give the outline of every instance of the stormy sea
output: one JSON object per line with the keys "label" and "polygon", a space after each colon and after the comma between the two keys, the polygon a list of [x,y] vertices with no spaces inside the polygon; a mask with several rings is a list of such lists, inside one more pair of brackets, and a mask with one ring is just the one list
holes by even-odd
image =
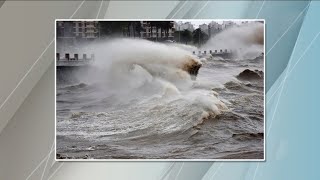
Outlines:
{"label": "stormy sea", "polygon": [[[166,44],[136,39],[114,39],[94,45],[95,62],[87,67],[57,67],[56,92],[56,159],[264,159],[264,51],[263,40],[256,32],[259,27],[254,27],[232,29],[214,37],[201,47],[197,48],[188,45],[174,44]],[[208,53],[199,55],[193,53],[193,51],[213,49],[228,49],[226,48],[239,49],[229,57],[213,56]],[[202,65],[196,74],[188,72],[187,68],[194,63]]]}

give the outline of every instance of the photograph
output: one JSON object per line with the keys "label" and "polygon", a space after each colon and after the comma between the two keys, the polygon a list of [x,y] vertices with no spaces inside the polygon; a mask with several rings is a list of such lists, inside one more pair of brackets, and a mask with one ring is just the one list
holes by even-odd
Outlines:
{"label": "photograph", "polygon": [[261,19],[218,19],[190,20],[186,19],[168,20],[156,20],[140,19],[136,20],[56,19],[55,24],[55,120],[55,160],[60,161],[115,161],[119,160],[184,161],[265,161],[265,21]]}

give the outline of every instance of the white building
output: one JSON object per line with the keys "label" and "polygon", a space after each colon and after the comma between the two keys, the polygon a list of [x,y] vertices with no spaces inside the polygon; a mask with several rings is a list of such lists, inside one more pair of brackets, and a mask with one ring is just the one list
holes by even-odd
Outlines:
{"label": "white building", "polygon": [[218,23],[214,21],[213,21],[209,23],[208,27],[209,35],[214,35],[222,31],[223,29],[223,25]]}
{"label": "white building", "polygon": [[179,23],[175,23],[175,30],[177,31],[181,31],[188,30],[192,32],[194,31],[194,27],[192,23],[191,25],[191,22],[187,22],[183,23],[181,22],[177,22]]}
{"label": "white building", "polygon": [[201,31],[208,35],[209,33],[209,26],[206,24],[202,24],[200,26],[199,24],[199,28],[201,29]]}
{"label": "white building", "polygon": [[96,21],[74,21],[74,33],[76,37],[78,37],[92,39],[99,37],[98,22]]}
{"label": "white building", "polygon": [[237,24],[232,21],[223,21],[223,24],[222,25],[224,29],[226,29],[232,27],[236,25]]}
{"label": "white building", "polygon": [[99,33],[98,22],[94,21],[58,21],[57,24],[57,37],[60,38],[65,38],[63,39],[70,38],[68,39],[77,38],[90,39],[94,39],[99,37]]}

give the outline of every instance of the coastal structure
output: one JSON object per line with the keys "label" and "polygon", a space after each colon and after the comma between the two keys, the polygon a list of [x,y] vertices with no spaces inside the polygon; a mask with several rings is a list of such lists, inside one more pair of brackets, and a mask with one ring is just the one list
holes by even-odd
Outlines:
{"label": "coastal structure", "polygon": [[[59,67],[69,67],[86,66],[92,64],[95,59],[95,58],[94,54],[84,54],[73,53],[75,54],[69,53],[63,53],[65,54],[56,53],[56,66]],[[231,58],[233,54],[234,53],[230,50],[226,49],[221,49],[217,50],[209,50],[195,51],[191,52],[195,55],[200,56],[212,54],[210,55],[214,56],[219,56],[225,58]]]}
{"label": "coastal structure", "polygon": [[82,54],[82,58],[79,54],[75,53],[76,54],[65,53],[62,57],[60,53],[56,53],[56,66],[59,67],[73,67],[86,66],[91,64],[94,60],[94,54],[91,54],[90,57],[86,54]]}

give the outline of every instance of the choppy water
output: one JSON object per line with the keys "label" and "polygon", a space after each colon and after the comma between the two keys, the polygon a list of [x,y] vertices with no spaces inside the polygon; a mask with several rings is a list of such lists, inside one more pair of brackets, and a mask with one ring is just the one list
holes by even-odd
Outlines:
{"label": "choppy water", "polygon": [[[191,81],[188,76],[180,78],[181,74],[177,75],[180,79],[165,77],[161,74],[151,75],[135,66],[128,76],[107,78],[102,81],[91,81],[84,78],[96,71],[95,68],[74,70],[66,69],[57,70],[57,158],[85,159],[89,158],[98,159],[138,159],[142,158],[155,159],[221,159],[225,158],[248,159],[262,159],[264,152],[264,84],[263,79],[251,74],[238,77],[240,73],[247,69],[254,71],[259,70],[256,74],[263,76],[263,57],[250,60],[228,60],[207,58],[203,59],[203,64],[196,81]],[[159,69],[158,65],[149,69]],[[160,67],[160,71],[169,74]],[[112,74],[117,73],[113,68]]]}

